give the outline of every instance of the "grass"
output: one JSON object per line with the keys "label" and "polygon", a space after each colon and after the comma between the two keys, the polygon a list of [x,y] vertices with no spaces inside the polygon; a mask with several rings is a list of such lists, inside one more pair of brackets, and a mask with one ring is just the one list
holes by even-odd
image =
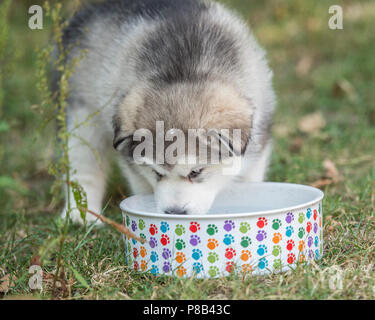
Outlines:
{"label": "grass", "polygon": [[[314,0],[270,1],[225,0],[229,6],[237,9],[247,19],[259,41],[267,50],[269,60],[275,74],[275,86],[279,102],[275,120],[275,146],[269,180],[311,184],[324,175],[323,160],[331,159],[345,179],[327,187],[324,203],[324,257],[317,264],[285,274],[245,278],[236,277],[216,280],[182,280],[136,274],[126,268],[121,236],[111,229],[85,229],[75,226],[70,228],[63,254],[64,259],[75,269],[66,269],[67,289],[63,298],[70,299],[323,299],[373,299],[375,295],[375,153],[375,93],[373,89],[375,64],[373,57],[375,50],[375,6],[373,1],[318,1]],[[38,129],[45,115],[33,111],[40,100],[35,84],[36,60],[35,48],[45,46],[50,38],[47,20],[44,30],[34,31],[28,29],[25,19],[28,6],[39,1],[12,2],[9,22],[10,40],[9,45],[16,60],[11,71],[4,81],[3,119],[10,128],[0,132],[0,278],[5,274],[13,274],[17,280],[5,298],[20,296],[51,298],[48,282],[43,293],[31,292],[28,285],[30,260],[33,255],[40,255],[45,274],[55,271],[58,245],[59,216],[63,203],[62,197],[52,204],[50,190],[54,179],[47,174],[48,164],[54,161],[54,147],[51,137],[56,133],[53,124],[38,135]],[[118,204],[127,191],[115,168],[109,183],[107,216],[121,223]],[[298,123],[302,116],[320,111],[328,123],[318,134],[309,135],[299,132]],[[339,3],[344,9],[344,30],[328,30],[328,6]],[[332,266],[339,268],[342,278],[342,287],[329,285],[335,270]],[[301,150],[290,152],[290,144],[297,137],[303,137]],[[71,9],[73,1],[66,1],[66,10]]]}

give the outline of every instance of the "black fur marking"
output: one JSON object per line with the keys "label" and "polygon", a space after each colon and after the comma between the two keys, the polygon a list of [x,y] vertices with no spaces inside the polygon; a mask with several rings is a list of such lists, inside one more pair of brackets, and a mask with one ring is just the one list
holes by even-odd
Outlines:
{"label": "black fur marking", "polygon": [[[201,14],[206,9],[199,7],[193,7],[185,11],[178,9],[172,13],[161,27],[150,35],[139,51],[140,62],[137,72],[141,75],[152,70],[154,71],[151,80],[155,83],[164,83],[168,84],[178,82],[188,81],[195,82],[210,77],[210,72],[221,70],[224,72],[236,70],[238,66],[238,54],[237,45],[232,34],[221,26],[210,22],[206,23],[201,21]],[[203,60],[211,65],[204,72],[199,70],[199,65]]]}
{"label": "black fur marking", "polygon": [[181,10],[186,12],[195,10],[195,8],[207,7],[198,0],[107,0],[105,1],[99,1],[89,4],[85,3],[83,9],[79,10],[73,17],[69,23],[69,26],[64,30],[63,39],[64,47],[68,44],[73,44],[84,35],[86,26],[89,25],[92,20],[102,17],[111,17],[113,21],[120,25],[130,18],[140,16],[151,19],[159,17],[166,17],[177,10]]}

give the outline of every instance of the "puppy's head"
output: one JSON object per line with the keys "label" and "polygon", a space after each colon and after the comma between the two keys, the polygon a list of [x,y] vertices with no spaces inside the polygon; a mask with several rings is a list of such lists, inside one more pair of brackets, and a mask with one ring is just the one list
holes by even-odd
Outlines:
{"label": "puppy's head", "polygon": [[135,89],[127,96],[119,107],[114,119],[114,145],[128,161],[134,162],[136,169],[149,183],[153,187],[158,208],[162,212],[169,214],[206,214],[218,193],[241,171],[241,158],[245,151],[250,135],[252,108],[250,102],[244,98],[231,86],[220,83],[201,84],[193,83],[184,83],[149,89]]}

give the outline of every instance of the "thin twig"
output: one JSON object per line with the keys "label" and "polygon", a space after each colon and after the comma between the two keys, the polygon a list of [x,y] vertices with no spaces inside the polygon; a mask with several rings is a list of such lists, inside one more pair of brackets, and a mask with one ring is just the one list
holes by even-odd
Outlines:
{"label": "thin twig", "polygon": [[121,233],[125,235],[142,243],[142,244],[146,242],[146,240],[137,236],[133,233],[127,228],[123,225],[116,222],[112,220],[94,212],[88,209],[81,207],[79,208],[93,215],[101,221],[109,225]]}

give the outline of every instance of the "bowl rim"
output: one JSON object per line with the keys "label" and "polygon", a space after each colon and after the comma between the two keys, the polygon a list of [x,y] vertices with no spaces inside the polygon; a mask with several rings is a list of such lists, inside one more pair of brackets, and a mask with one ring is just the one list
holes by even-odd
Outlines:
{"label": "bowl rim", "polygon": [[285,212],[290,211],[294,211],[311,206],[317,203],[321,202],[325,195],[323,191],[314,187],[305,185],[291,183],[275,182],[243,182],[252,185],[262,185],[266,184],[271,185],[280,185],[285,186],[287,185],[302,188],[306,190],[311,190],[317,193],[316,198],[308,202],[299,205],[282,208],[278,209],[258,211],[256,212],[249,212],[230,214],[231,213],[221,214],[191,215],[169,215],[161,213],[146,213],[142,211],[128,208],[127,203],[129,200],[138,197],[150,196],[148,195],[136,195],[129,197],[125,199],[120,203],[120,207],[122,211],[123,215],[127,213],[135,215],[142,217],[153,218],[161,218],[165,220],[171,220],[175,219],[180,220],[203,220],[224,219],[243,218],[257,216],[262,216]]}

